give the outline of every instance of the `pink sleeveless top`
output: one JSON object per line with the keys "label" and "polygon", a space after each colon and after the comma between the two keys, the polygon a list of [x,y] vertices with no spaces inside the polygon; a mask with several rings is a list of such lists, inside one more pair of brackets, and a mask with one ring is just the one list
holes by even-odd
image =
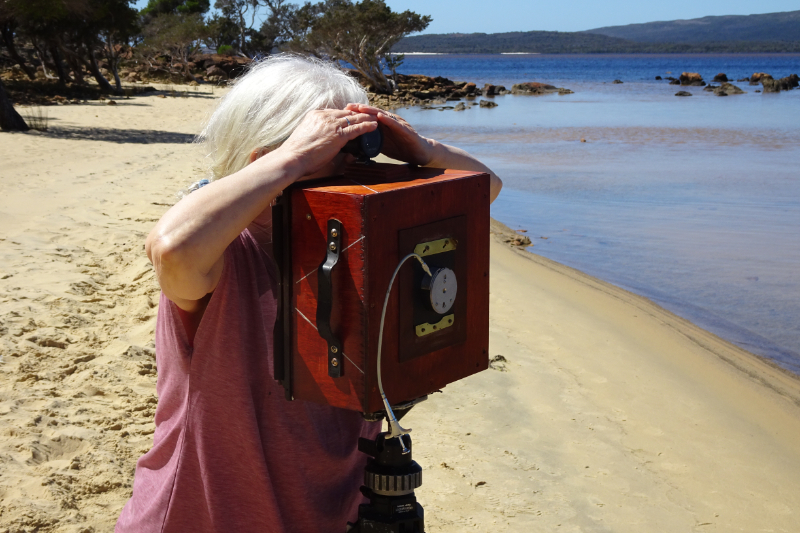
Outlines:
{"label": "pink sleeveless top", "polygon": [[116,533],[199,532],[343,532],[347,521],[356,521],[366,456],[356,450],[359,436],[375,438],[381,424],[364,422],[359,413],[284,398],[283,388],[272,377],[272,333],[276,315],[277,285],[272,262],[247,229],[225,250],[223,274],[208,304],[191,347],[177,307],[162,294],[156,327],[157,391],[159,399],[155,417],[156,428],[152,449],[137,461],[132,494],[116,524]]}

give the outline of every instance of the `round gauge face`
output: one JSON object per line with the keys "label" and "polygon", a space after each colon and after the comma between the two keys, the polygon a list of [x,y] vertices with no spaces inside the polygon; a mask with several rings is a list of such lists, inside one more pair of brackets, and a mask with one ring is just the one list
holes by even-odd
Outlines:
{"label": "round gauge face", "polygon": [[438,313],[444,315],[453,307],[457,293],[457,282],[455,274],[450,268],[440,268],[432,275],[430,286],[430,299],[433,309]]}

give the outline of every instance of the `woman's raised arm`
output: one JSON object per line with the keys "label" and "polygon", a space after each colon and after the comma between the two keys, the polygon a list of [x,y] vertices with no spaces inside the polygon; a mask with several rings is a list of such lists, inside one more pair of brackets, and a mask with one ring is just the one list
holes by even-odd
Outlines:
{"label": "woman's raised arm", "polygon": [[267,210],[273,199],[287,186],[302,177],[333,173],[332,164],[346,142],[377,127],[376,119],[373,115],[341,110],[320,110],[310,112],[286,142],[272,152],[254,151],[250,156],[250,164],[233,174],[210,184],[190,194],[175,205],[161,219],[146,239],[146,251],[155,268],[157,278],[163,292],[183,310],[191,313],[197,310],[202,299],[215,289],[222,272],[224,250],[243,230]]}

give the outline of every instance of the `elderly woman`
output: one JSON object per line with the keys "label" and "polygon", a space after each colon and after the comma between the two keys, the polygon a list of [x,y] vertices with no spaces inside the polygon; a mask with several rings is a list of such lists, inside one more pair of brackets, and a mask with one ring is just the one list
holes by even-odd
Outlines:
{"label": "elderly woman", "polygon": [[[284,188],[300,179],[338,175],[349,157],[339,153],[347,141],[382,126],[385,155],[413,164],[490,172],[488,168],[461,150],[419,136],[403,119],[367,105],[367,95],[358,83],[332,64],[290,56],[276,56],[254,65],[225,96],[202,133],[212,173],[211,183],[187,195],[165,214],[148,237],[145,246],[162,290],[156,329],[159,397],[153,447],[137,463],[132,496],[117,521],[116,532],[336,532],[357,516],[365,457],[355,449],[359,436],[375,438],[381,424],[364,422],[359,413],[297,401],[286,402],[281,386],[271,379],[273,327],[276,315],[277,277],[271,254],[271,203]],[[499,192],[501,181],[492,173],[492,200]]]}

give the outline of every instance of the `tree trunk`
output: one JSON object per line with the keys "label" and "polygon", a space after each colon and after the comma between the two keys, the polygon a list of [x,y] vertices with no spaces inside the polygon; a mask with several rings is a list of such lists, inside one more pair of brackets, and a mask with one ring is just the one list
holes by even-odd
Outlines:
{"label": "tree trunk", "polygon": [[72,80],[64,68],[58,49],[56,44],[51,42],[49,46],[49,51],[52,58],[54,62],[56,71],[61,85],[65,85]]}
{"label": "tree trunk", "polygon": [[88,66],[90,71],[94,77],[98,84],[101,90],[108,92],[120,92],[113,88],[105,77],[101,73],[93,51],[94,50],[90,49],[88,51],[89,62]]}
{"label": "tree trunk", "polygon": [[[116,92],[120,93],[122,92],[121,81],[119,75],[120,56],[115,49],[114,42],[111,35],[111,31],[106,35],[106,39],[104,43],[103,50],[106,59],[113,74],[116,87]],[[117,51],[121,53],[121,49]]]}
{"label": "tree trunk", "polygon": [[26,64],[23,58],[19,54],[16,49],[14,42],[13,32],[9,23],[5,23],[2,27],[2,37],[8,51],[11,56],[23,70],[31,80],[35,80],[35,70]]}
{"label": "tree trunk", "polygon": [[63,53],[66,62],[72,71],[74,76],[75,82],[81,85],[85,85],[83,74],[81,68],[81,63],[83,59],[78,54],[79,48],[74,52],[61,45],[59,47]]}
{"label": "tree trunk", "polygon": [[29,128],[25,121],[14,108],[12,103],[5,90],[2,80],[0,80],[0,129],[4,131],[27,131]]}
{"label": "tree trunk", "polygon": [[46,79],[52,79],[47,67],[46,62],[47,57],[46,50],[43,45],[42,47],[35,39],[32,39],[32,43],[33,45],[42,67],[43,73]]}
{"label": "tree trunk", "polygon": [[115,89],[118,94],[122,92],[121,82],[118,71],[119,67],[120,59],[117,57],[109,60],[109,65],[111,68],[115,81]]}

